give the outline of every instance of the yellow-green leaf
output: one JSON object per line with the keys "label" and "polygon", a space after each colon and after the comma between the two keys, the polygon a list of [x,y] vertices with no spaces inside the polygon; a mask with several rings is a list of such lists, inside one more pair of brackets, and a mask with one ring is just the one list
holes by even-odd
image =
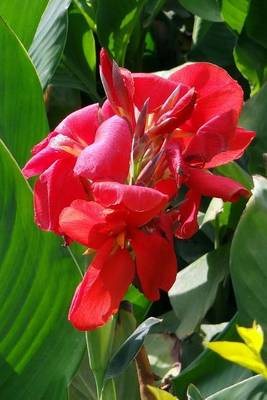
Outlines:
{"label": "yellow-green leaf", "polygon": [[149,392],[153,397],[154,400],[177,400],[178,398],[163,390],[153,386],[147,385],[147,388]]}

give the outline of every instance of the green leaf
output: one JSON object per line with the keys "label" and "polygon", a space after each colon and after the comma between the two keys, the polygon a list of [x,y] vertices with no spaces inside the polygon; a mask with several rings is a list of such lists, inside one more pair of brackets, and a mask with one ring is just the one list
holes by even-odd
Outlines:
{"label": "green leaf", "polygon": [[0,102],[0,136],[6,144],[20,165],[23,165],[29,157],[32,146],[42,138],[48,130],[48,126],[44,104],[42,90],[35,70],[28,56],[23,47],[12,31],[8,27],[0,17],[0,41],[1,45],[0,60],[1,69],[0,72]]}
{"label": "green leaf", "polygon": [[228,266],[229,249],[226,247],[222,247],[203,256],[177,274],[177,278],[169,293],[170,302],[177,317],[180,323],[176,332],[179,338],[183,338],[193,333],[196,328],[200,323],[214,302],[219,284],[224,280]]}
{"label": "green leaf", "polygon": [[258,93],[245,103],[241,116],[240,120],[240,124],[242,127],[256,131],[256,137],[248,148],[247,152],[249,155],[249,167],[251,174],[260,173],[264,174],[266,169],[264,165],[263,157],[265,148],[267,152],[267,116],[266,112],[267,104],[267,84],[265,84]]}
{"label": "green leaf", "polygon": [[74,10],[69,13],[69,27],[66,45],[64,52],[63,61],[65,67],[80,82],[84,88],[94,100],[100,100],[96,90],[96,56],[95,41],[93,33],[85,19],[83,15]]}
{"label": "green leaf", "polygon": [[187,400],[204,400],[196,386],[195,386],[192,384],[190,384],[187,391]]}
{"label": "green leaf", "polygon": [[153,386],[147,385],[146,387],[149,394],[149,399],[158,400],[177,400],[177,397],[175,397],[166,391],[159,388]]}
{"label": "green leaf", "polygon": [[89,362],[87,353],[86,351],[80,366],[77,372],[72,380],[70,385],[68,389],[68,400],[97,400],[97,395],[95,381],[92,371],[89,367]]}
{"label": "green leaf", "polygon": [[146,0],[129,0],[125,1],[109,0],[98,0],[97,4],[96,17],[97,32],[98,38],[102,46],[110,50],[111,53],[120,66],[124,64],[127,47],[129,43],[132,32],[139,17]]}
{"label": "green leaf", "polygon": [[67,31],[67,10],[70,4],[71,0],[50,0],[46,9],[42,17],[29,51],[32,61],[36,68],[43,88],[45,88],[47,84],[52,77],[59,62],[62,54],[66,39]]}
{"label": "green leaf", "polygon": [[235,400],[267,400],[267,381],[260,376],[254,376],[234,385],[233,385],[206,398],[206,400],[230,400],[228,399]]}
{"label": "green leaf", "polygon": [[[23,44],[25,48],[29,48],[31,44],[36,31],[40,20],[43,13],[47,5],[49,0],[40,0],[36,1],[28,0],[18,0],[6,1],[4,0],[0,2],[0,15],[9,25],[13,29],[20,40]],[[3,52],[3,44],[1,40],[1,49]]]}
{"label": "green leaf", "polygon": [[[251,372],[236,365],[230,363],[219,357],[213,352],[207,349],[198,357],[185,369],[180,373],[178,377],[174,379],[174,383],[175,393],[182,398],[184,398],[189,384],[192,383],[197,386],[201,393],[204,397],[208,396],[222,389],[245,379],[251,375]],[[236,330],[235,327],[236,319],[233,319],[221,334],[215,339],[222,340],[233,340],[237,338]]]}
{"label": "green leaf", "polygon": [[253,180],[252,178],[240,165],[233,161],[227,164],[217,167],[216,168],[216,172],[217,172],[221,175],[231,178],[236,181],[240,183],[245,187],[250,190],[253,188]]}
{"label": "green leaf", "polygon": [[250,2],[252,0],[234,0],[236,1],[228,0],[222,0],[221,9],[221,13],[224,20],[232,29],[238,33],[240,33],[243,27],[249,8]]}
{"label": "green leaf", "polygon": [[161,320],[153,317],[150,317],[145,321],[141,324],[138,327],[128,338],[121,346],[118,350],[113,356],[109,363],[109,364],[105,373],[105,380],[116,377],[122,373],[127,367],[132,360],[133,360],[143,344],[146,336],[149,332],[153,326],[161,322]]}
{"label": "green leaf", "polygon": [[[248,203],[245,211],[236,230],[231,247],[230,260],[230,268],[237,304],[241,319],[241,324],[246,324],[248,321],[255,320],[262,326],[266,340],[267,334],[267,305],[266,282],[267,278],[266,263],[267,252],[266,243],[267,219],[267,179],[256,175],[255,180],[255,187],[251,198]],[[267,354],[264,348],[264,354]]]}
{"label": "green leaf", "polygon": [[193,14],[195,14],[200,17],[204,19],[209,21],[218,22],[222,21],[222,19],[220,13],[220,2],[217,0],[179,0],[183,7],[185,8]]}
{"label": "green leaf", "polygon": [[[73,329],[67,320],[67,312],[74,290],[79,278],[73,262],[66,249],[62,247],[59,239],[50,234],[41,232],[33,223],[32,200],[31,190],[21,174],[18,166],[6,148],[1,141],[0,152],[0,166],[1,184],[0,207],[1,211],[0,228],[1,235],[0,250],[1,265],[0,270],[0,335],[1,339],[0,348],[1,363],[0,368],[1,381],[0,388],[0,397],[4,400],[15,399],[22,400],[48,398],[58,400],[65,399],[66,387],[77,366],[84,349],[84,336]],[[28,120],[29,128],[32,121]]]}
{"label": "green leaf", "polygon": [[234,64],[233,51],[237,38],[224,22],[212,22],[196,17],[195,20],[193,34],[193,45],[190,53],[189,54],[189,60],[196,61],[205,61],[214,63],[224,67]]}
{"label": "green leaf", "polygon": [[124,300],[128,301],[132,304],[135,318],[136,318],[137,323],[141,323],[144,319],[151,306],[151,302],[144,296],[144,294],[139,291],[135,286],[131,285],[130,286],[124,298]]}

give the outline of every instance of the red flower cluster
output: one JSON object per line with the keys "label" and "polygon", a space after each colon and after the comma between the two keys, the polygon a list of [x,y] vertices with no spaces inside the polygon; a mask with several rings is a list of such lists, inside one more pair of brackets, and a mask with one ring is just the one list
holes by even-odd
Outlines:
{"label": "red flower cluster", "polygon": [[[161,289],[167,291],[175,280],[177,267],[173,244],[173,234],[182,240],[191,237],[198,229],[197,216],[202,196],[219,197],[226,201],[236,201],[242,196],[249,196],[249,191],[231,179],[213,174],[210,169],[239,158],[255,136],[254,132],[238,128],[237,124],[243,101],[242,88],[222,69],[209,63],[196,63],[183,67],[165,79],[153,74],[136,73],[120,68],[102,49],[100,71],[107,98],[102,107],[94,104],[73,113],[63,120],[47,138],[34,147],[32,157],[23,170],[25,177],[39,175],[34,191],[35,221],[42,229],[52,231],[84,245],[96,254],[83,280],[76,290],[69,313],[69,319],[75,327],[81,330],[93,329],[104,324],[117,309],[131,282],[135,280],[146,296],[153,301],[159,298]],[[187,189],[184,199],[177,204],[176,198],[182,188]]]}

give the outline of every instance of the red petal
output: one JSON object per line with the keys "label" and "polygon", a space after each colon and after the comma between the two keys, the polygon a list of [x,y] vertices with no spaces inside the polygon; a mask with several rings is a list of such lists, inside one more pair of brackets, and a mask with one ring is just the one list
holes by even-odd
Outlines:
{"label": "red petal", "polygon": [[127,222],[132,225],[137,226],[144,225],[154,217],[164,208],[168,201],[168,196],[154,189],[140,186],[130,185],[124,185],[113,182],[100,182],[92,184],[92,190],[95,200],[104,206],[119,209],[128,213]]}
{"label": "red petal", "polygon": [[189,131],[193,131],[196,130],[207,121],[216,115],[232,109],[236,112],[236,120],[240,113],[243,103],[243,91],[237,82],[223,69],[210,63],[201,62],[199,63],[195,63],[185,66],[174,73],[168,78],[172,81],[182,83],[190,87],[194,87],[197,92],[197,102],[192,116],[186,126]]}
{"label": "red petal", "polygon": [[73,156],[63,151],[57,150],[47,146],[35,154],[26,164],[22,170],[23,174],[27,179],[33,176],[38,175],[42,173],[46,170],[56,161],[62,159],[71,159],[75,160]]}
{"label": "red petal", "polygon": [[83,108],[76,111],[67,116],[54,130],[58,134],[60,133],[66,136],[68,136],[75,140],[81,139],[88,145],[94,142],[96,131],[99,125],[98,112],[99,114],[99,106],[97,103]]}
{"label": "red petal", "polygon": [[163,179],[157,182],[154,188],[164,194],[168,195],[169,199],[171,199],[177,195],[178,190],[176,181],[172,178],[166,178],[168,179]]}
{"label": "red petal", "polygon": [[35,220],[36,222],[42,229],[61,234],[61,231],[59,225],[59,215],[64,207],[69,206],[71,202],[77,198],[86,199],[87,195],[79,178],[73,175],[72,169],[75,159],[64,159],[57,161],[39,177],[35,185],[34,192]]}
{"label": "red petal", "polygon": [[132,234],[131,241],[131,245],[133,248],[136,258],[136,267],[138,276],[145,295],[152,301],[158,300],[160,296],[160,289],[168,291],[174,282],[177,271],[177,263],[172,244],[170,243],[158,233],[146,233],[140,230],[136,230]]}
{"label": "red petal", "polygon": [[89,202],[84,200],[76,200],[71,203],[70,207],[66,207],[62,212],[59,219],[62,232],[72,239],[84,245],[95,249],[100,247],[110,234],[115,235],[125,228],[125,223],[116,215],[111,220],[111,216],[104,207],[97,203],[92,201]]}
{"label": "red petal", "polygon": [[233,109],[220,115],[215,116],[205,124],[199,128],[196,134],[192,139],[187,148],[183,154],[184,159],[191,165],[197,164],[203,165],[211,160],[214,156],[227,150],[230,142],[235,133],[236,128],[235,123],[236,118]]}
{"label": "red petal", "polygon": [[85,275],[81,284],[77,287],[69,312],[69,320],[78,330],[92,330],[106,323],[113,313],[117,312],[120,302],[123,298],[134,276],[135,270],[134,264],[128,252],[119,248],[112,254],[113,241],[109,240],[97,253],[91,265]]}
{"label": "red petal", "polygon": [[247,197],[250,195],[250,191],[245,188],[239,183],[232,180],[226,177],[214,175],[208,171],[192,168],[188,168],[189,177],[185,184],[191,188],[205,196],[222,198],[225,202],[226,201],[234,202],[239,200],[241,196]]}
{"label": "red petal", "polygon": [[132,137],[127,123],[124,119],[117,116],[113,116],[102,123],[97,131],[94,143],[83,150],[77,160],[74,170],[76,174],[92,180],[115,180],[123,183],[128,174],[130,161],[130,157],[132,142]]}
{"label": "red petal", "polygon": [[193,190],[189,190],[186,195],[184,200],[179,207],[178,211],[173,214],[174,220],[175,232],[175,236],[181,239],[188,239],[194,235],[198,230],[198,226],[197,217],[200,204],[201,196],[199,193]]}
{"label": "red petal", "polygon": [[171,81],[149,73],[133,73],[135,91],[134,98],[134,102],[140,111],[141,110],[145,102],[149,97],[148,110],[149,114],[162,105],[177,87],[177,83]]}
{"label": "red petal", "polygon": [[241,157],[246,149],[255,137],[256,133],[253,131],[249,131],[242,128],[237,128],[236,132],[232,139],[229,142],[227,151],[221,153],[216,155],[207,163],[205,165],[206,168],[212,168],[221,165],[225,164],[233,160],[235,160]]}

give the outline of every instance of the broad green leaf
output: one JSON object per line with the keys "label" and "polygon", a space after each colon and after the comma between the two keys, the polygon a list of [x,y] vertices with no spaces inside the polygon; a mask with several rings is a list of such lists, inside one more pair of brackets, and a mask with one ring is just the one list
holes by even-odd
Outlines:
{"label": "broad green leaf", "polygon": [[139,291],[135,286],[131,285],[130,286],[124,298],[124,300],[128,301],[132,304],[133,308],[134,315],[136,319],[137,323],[141,323],[144,319],[148,311],[151,306],[151,302],[144,296],[144,294]]}
{"label": "broad green leaf", "polygon": [[[1,183],[0,208],[1,212],[0,225],[1,240],[0,245],[0,256],[1,260],[0,273],[0,356],[1,360],[0,369],[1,382],[0,387],[0,398],[4,400],[19,400],[40,399],[61,400],[65,399],[66,387],[76,369],[84,349],[84,335],[74,330],[67,320],[67,311],[74,291],[79,279],[75,266],[66,249],[62,247],[60,239],[55,237],[51,234],[41,232],[33,223],[32,199],[31,190],[21,174],[18,166],[1,141],[0,152],[0,167]],[[29,128],[32,122],[28,119]]]}
{"label": "broad green leaf", "polygon": [[14,34],[0,17],[0,41],[1,45],[0,60],[1,69],[0,70],[0,137],[6,144],[21,167],[29,157],[31,148],[36,142],[40,141],[48,130],[48,126],[44,104],[42,90],[35,70],[26,52],[21,44]]}
{"label": "broad green leaf", "polygon": [[136,23],[137,22],[146,0],[129,0],[125,1],[109,0],[97,0],[96,18],[97,34],[101,45],[109,50],[120,66],[124,64],[127,47],[129,43],[132,32]]}
{"label": "broad green leaf", "polygon": [[[242,323],[247,324],[247,321],[255,320],[262,326],[266,339],[267,331],[267,305],[266,282],[267,278],[266,263],[267,251],[266,242],[267,220],[267,179],[256,175],[255,180],[255,187],[252,196],[247,204],[246,209],[237,227],[232,243],[230,255],[230,268],[236,300]],[[265,356],[266,352],[264,348]]]}
{"label": "broad green leaf", "polygon": [[100,100],[96,90],[96,54],[95,41],[93,33],[89,27],[84,16],[74,9],[69,12],[69,24],[67,40],[63,57],[63,63],[65,67],[75,77],[80,81],[84,88],[94,100]]}
{"label": "broad green leaf", "polygon": [[174,311],[180,323],[176,332],[179,338],[183,338],[193,333],[197,326],[202,320],[214,302],[219,284],[223,281],[226,275],[228,266],[229,249],[226,246],[203,256],[177,274],[176,280],[169,292],[170,301]]}
{"label": "broad green leaf", "polygon": [[224,20],[232,29],[238,33],[240,33],[243,27],[249,8],[249,7],[251,0],[234,0],[236,1],[228,0],[222,0],[221,7],[221,13]]}
{"label": "broad green leaf", "polygon": [[267,15],[267,4],[265,1],[257,0],[251,0],[250,3],[249,12],[246,21],[246,29],[248,36],[254,40],[266,49],[267,49],[266,21]]}
{"label": "broad green leaf", "polygon": [[190,53],[189,54],[189,59],[193,61],[205,61],[214,63],[224,67],[234,64],[233,51],[237,39],[233,32],[229,29],[225,23],[221,22],[213,22],[202,19],[196,16],[195,19],[193,34],[193,45]]}
{"label": "broad green leaf", "polygon": [[[222,389],[245,379],[251,375],[250,371],[230,363],[219,357],[213,352],[207,349],[198,357],[185,369],[180,373],[178,377],[174,379],[174,383],[175,393],[182,398],[185,397],[188,385],[192,383],[197,386],[204,398]],[[235,340],[237,336],[235,327],[236,319],[233,319],[223,332],[218,336],[217,340]]]}
{"label": "broad green leaf", "polygon": [[33,63],[35,66],[43,88],[45,88],[47,84],[51,79],[60,60],[66,40],[67,30],[67,10],[70,4],[71,0],[50,0],[46,9],[42,17],[30,48],[29,53]]}
{"label": "broad green leaf", "polygon": [[252,143],[249,147],[247,151],[250,157],[249,162],[250,172],[253,174],[258,173],[265,174],[265,169],[263,156],[266,151],[267,153],[267,116],[266,112],[267,104],[267,84],[265,84],[258,93],[245,103],[241,116],[240,120],[240,124],[242,127],[256,131],[256,137]]}
{"label": "broad green leaf", "polygon": [[243,381],[218,392],[206,398],[206,400],[263,400],[267,400],[267,382],[260,376],[254,376]]}
{"label": "broad green leaf", "polygon": [[153,317],[150,317],[141,324],[137,328],[120,347],[116,353],[115,353],[110,361],[105,374],[105,380],[110,379],[119,375],[124,371],[132,360],[133,360],[143,344],[146,336],[149,332],[153,326],[161,322],[161,320]]}
{"label": "broad green leaf", "polygon": [[151,397],[151,400],[177,400],[177,397],[175,397],[171,394],[166,391],[159,388],[153,386],[147,385],[146,388],[147,390],[150,395],[149,400]]}
{"label": "broad green leaf", "polygon": [[92,371],[89,366],[88,355],[86,351],[80,366],[77,372],[72,380],[70,385],[68,389],[68,400],[98,400],[97,395],[95,381]]}
{"label": "broad green leaf", "polygon": [[[2,17],[15,32],[18,37],[23,44],[26,49],[30,47],[37,28],[42,15],[47,5],[49,0],[40,0],[36,1],[28,0],[14,0],[10,1],[2,0],[0,3],[0,17]],[[4,47],[2,40],[0,40],[1,44],[2,51]]]}
{"label": "broad green leaf", "polygon": [[195,386],[192,384],[190,384],[187,391],[187,400],[204,400],[196,386]]}
{"label": "broad green leaf", "polygon": [[204,19],[209,21],[218,22],[222,21],[222,19],[220,13],[220,2],[217,0],[179,0],[183,7],[185,8],[193,14],[195,14],[200,17]]}

